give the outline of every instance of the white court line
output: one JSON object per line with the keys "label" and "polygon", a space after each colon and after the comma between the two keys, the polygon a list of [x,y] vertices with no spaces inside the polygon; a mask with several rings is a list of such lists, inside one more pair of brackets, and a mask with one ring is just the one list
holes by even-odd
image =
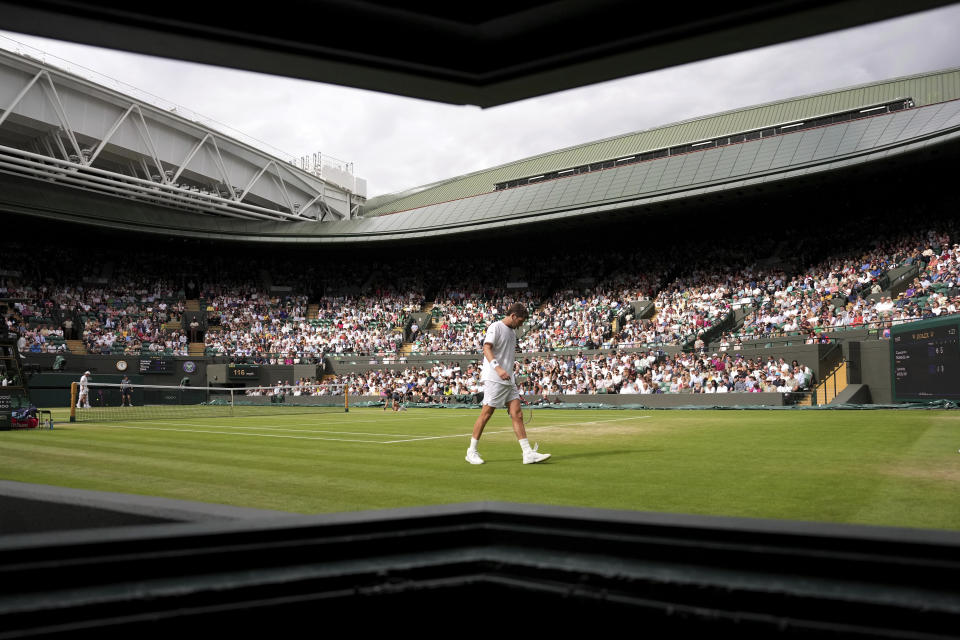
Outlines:
{"label": "white court line", "polygon": [[[178,418],[158,418],[156,419],[136,420],[137,424],[207,426],[207,422],[196,423],[192,422],[186,422]],[[369,419],[343,418],[338,420],[322,419],[322,423],[332,423],[332,426],[349,425],[360,423],[366,423],[383,424],[382,419]],[[234,416],[226,418],[256,421],[262,421],[265,417],[269,418],[271,416]],[[85,421],[74,423],[78,425],[87,425],[110,426],[110,421]],[[305,427],[318,426],[317,421],[312,421],[308,423],[287,423],[283,426],[292,427]],[[435,416],[403,416],[411,421],[423,422]],[[227,425],[217,424],[218,427],[250,428],[244,425],[233,424]],[[254,425],[259,428],[270,429],[276,428],[271,426]],[[221,420],[225,417],[211,417],[204,420]],[[381,434],[385,435],[405,435],[403,434]]]}
{"label": "white court line", "polygon": [[[608,419],[586,422],[562,423],[547,425],[526,429],[526,431],[540,431],[559,427],[580,426],[598,424],[603,423],[650,418],[653,416],[637,416],[639,417]],[[470,433],[453,435],[417,437],[407,440],[395,440],[386,442],[383,444],[390,444],[428,440],[455,438],[460,438],[473,435]],[[505,433],[512,433],[512,429],[499,431],[485,432],[486,435]]]}
{"label": "white court line", "polygon": [[386,442],[352,439],[286,435],[278,434],[249,433],[222,431],[153,427],[149,427],[126,425],[110,425],[105,428],[113,428],[143,430],[168,431],[215,434],[238,436],[266,437],[290,439],[313,440],[366,443],[371,444],[387,444]]}
{"label": "white court line", "polygon": [[[165,424],[180,425],[184,424],[198,426],[203,426],[208,423],[199,423],[185,422],[181,419],[177,418],[154,419],[136,420],[136,422],[146,424]],[[334,425],[345,424],[368,423],[382,423],[382,420],[364,420],[347,418],[339,421],[335,420],[323,420],[324,423],[333,423]],[[110,421],[90,421],[84,420],[73,424],[102,425],[109,426]],[[238,416],[232,416],[227,418],[238,419],[263,420],[264,416],[252,416],[248,417]],[[317,421],[307,423],[295,423],[291,424],[287,423],[287,426],[317,426]],[[224,417],[213,417],[206,420],[219,420],[224,419]],[[216,425],[219,426],[241,426],[239,425]]]}
{"label": "white court line", "polygon": [[[396,436],[420,437],[414,434],[380,433],[345,431],[321,430],[298,428],[300,425],[292,425],[285,427],[277,427],[260,425],[254,426],[218,424],[214,426],[219,429],[253,429],[275,431],[287,431],[299,433],[316,433],[350,435],[377,436],[398,437]],[[172,428],[178,426],[210,427],[202,423],[192,423],[179,421],[174,424],[160,421],[138,421],[138,425],[124,425],[100,424],[104,428],[110,428],[114,426],[132,427],[144,425],[150,425],[158,427],[168,426]],[[301,425],[308,427],[314,425]]]}

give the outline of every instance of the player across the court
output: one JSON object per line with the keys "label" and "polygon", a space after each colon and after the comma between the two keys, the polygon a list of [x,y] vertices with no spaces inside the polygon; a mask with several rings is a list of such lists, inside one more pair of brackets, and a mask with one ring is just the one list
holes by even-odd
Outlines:
{"label": "player across the court", "polygon": [[88,369],[82,375],[79,382],[79,391],[76,408],[91,408],[89,400],[89,386],[91,373]]}

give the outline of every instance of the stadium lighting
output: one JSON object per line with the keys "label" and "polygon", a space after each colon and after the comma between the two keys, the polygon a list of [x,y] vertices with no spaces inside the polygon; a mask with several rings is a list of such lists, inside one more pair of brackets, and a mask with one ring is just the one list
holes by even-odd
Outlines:
{"label": "stadium lighting", "polygon": [[782,126],[781,129],[782,130],[803,125],[805,123],[803,122],[798,122],[800,123],[795,123],[787,125]]}
{"label": "stadium lighting", "polygon": [[860,113],[866,113],[875,111],[880,110],[885,108],[885,106],[877,106],[879,107],[875,107],[867,109],[860,110]]}

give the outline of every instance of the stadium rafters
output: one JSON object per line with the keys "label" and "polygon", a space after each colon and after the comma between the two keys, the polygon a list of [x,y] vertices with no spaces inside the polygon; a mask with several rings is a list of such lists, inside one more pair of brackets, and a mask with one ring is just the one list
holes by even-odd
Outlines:
{"label": "stadium rafters", "polygon": [[365,195],[365,182],[343,171],[333,170],[327,175],[307,171],[199,123],[26,56],[0,51],[0,173],[42,182],[44,190],[56,186],[201,217],[221,219],[291,222],[343,220],[354,216]]}
{"label": "stadium rafters", "polygon": [[[939,154],[940,161],[960,155],[960,67],[848,88],[733,111],[564,149],[369,201],[362,215],[316,224],[314,216],[296,219],[292,211],[272,219],[198,215],[191,211],[158,204],[157,200],[109,197],[59,184],[39,184],[0,166],[0,210],[72,222],[170,235],[263,242],[340,245],[440,240],[485,232],[524,233],[531,230],[568,229],[603,220],[621,221],[682,206],[705,206],[715,199],[751,197],[768,188],[800,187],[825,180],[842,180],[847,172],[915,161],[920,155]],[[268,168],[251,166],[248,180]],[[117,180],[139,180],[117,173]]]}

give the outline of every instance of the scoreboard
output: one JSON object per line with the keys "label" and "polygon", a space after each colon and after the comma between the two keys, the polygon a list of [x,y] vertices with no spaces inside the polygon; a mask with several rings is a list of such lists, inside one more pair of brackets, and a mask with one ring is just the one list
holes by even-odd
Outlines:
{"label": "scoreboard", "polygon": [[170,374],[174,373],[175,369],[176,360],[169,358],[143,358],[139,360],[139,374]]}
{"label": "scoreboard", "polygon": [[227,376],[229,380],[244,380],[248,379],[257,380],[259,377],[260,366],[256,364],[227,364]]}
{"label": "scoreboard", "polygon": [[925,401],[943,399],[960,401],[960,328],[960,316],[951,316],[946,318],[915,322],[893,327],[891,338],[891,362],[894,402]]}

